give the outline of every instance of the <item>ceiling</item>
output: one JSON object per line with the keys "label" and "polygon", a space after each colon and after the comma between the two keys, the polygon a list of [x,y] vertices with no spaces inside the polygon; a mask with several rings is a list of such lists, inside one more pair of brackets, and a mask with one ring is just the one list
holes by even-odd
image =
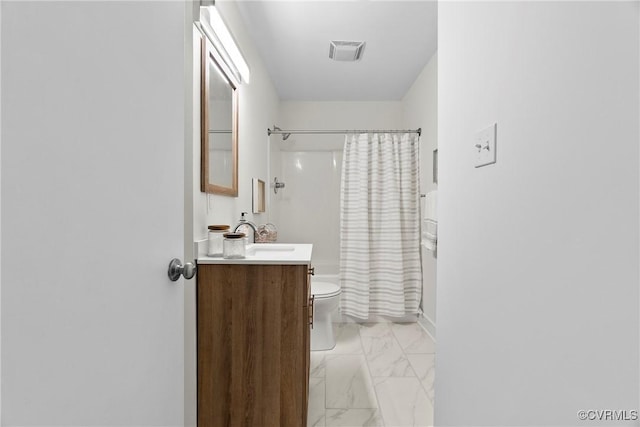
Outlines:
{"label": "ceiling", "polygon": [[[401,100],[437,49],[437,1],[366,0],[344,1],[237,1],[240,13],[251,36],[271,76],[280,98],[284,100],[325,101],[378,101]],[[340,62],[329,59],[329,44],[331,40],[365,41],[366,45],[362,58],[356,62]]]}

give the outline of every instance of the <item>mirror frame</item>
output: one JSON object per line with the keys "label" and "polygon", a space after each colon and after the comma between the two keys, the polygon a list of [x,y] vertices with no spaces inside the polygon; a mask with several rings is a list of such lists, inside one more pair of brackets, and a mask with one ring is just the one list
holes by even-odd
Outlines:
{"label": "mirror frame", "polygon": [[[221,66],[221,62],[217,57],[217,53],[204,36],[201,40],[201,160],[201,191],[207,193],[223,195],[234,197],[238,197],[238,87],[225,71],[225,67]],[[216,67],[227,80],[233,92],[232,101],[232,160],[233,164],[232,169],[232,187],[227,187],[210,181],[209,151],[209,63]]]}

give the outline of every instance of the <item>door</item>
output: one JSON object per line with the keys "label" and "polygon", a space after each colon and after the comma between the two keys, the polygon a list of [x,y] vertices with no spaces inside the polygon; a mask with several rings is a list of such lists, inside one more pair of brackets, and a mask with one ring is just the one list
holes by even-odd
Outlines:
{"label": "door", "polygon": [[1,370],[2,425],[183,425],[183,281],[169,282],[166,266],[173,257],[182,258],[184,243],[184,56],[184,4],[180,2],[1,2],[2,133],[1,150]]}

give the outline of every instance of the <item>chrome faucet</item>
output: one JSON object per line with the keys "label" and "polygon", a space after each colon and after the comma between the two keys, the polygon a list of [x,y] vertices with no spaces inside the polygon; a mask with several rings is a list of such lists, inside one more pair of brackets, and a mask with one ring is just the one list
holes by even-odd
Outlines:
{"label": "chrome faucet", "polygon": [[258,230],[256,224],[250,221],[246,220],[245,215],[247,215],[247,212],[242,212],[241,215],[239,222],[234,229],[234,232],[237,232],[240,227],[244,225],[246,225],[252,228],[253,230],[253,238],[252,240],[254,244],[255,242],[255,235],[257,234]]}

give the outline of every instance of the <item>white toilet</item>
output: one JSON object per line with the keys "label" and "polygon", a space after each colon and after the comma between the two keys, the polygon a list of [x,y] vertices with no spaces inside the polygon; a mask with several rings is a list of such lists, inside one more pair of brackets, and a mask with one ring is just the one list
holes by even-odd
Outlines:
{"label": "white toilet", "polygon": [[313,327],[311,330],[311,336],[310,345],[312,351],[325,350],[329,350],[334,348],[336,343],[333,331],[332,320],[332,313],[338,306],[341,289],[337,284],[325,281],[316,281],[312,279],[311,284],[311,292],[314,296],[313,321]]}

